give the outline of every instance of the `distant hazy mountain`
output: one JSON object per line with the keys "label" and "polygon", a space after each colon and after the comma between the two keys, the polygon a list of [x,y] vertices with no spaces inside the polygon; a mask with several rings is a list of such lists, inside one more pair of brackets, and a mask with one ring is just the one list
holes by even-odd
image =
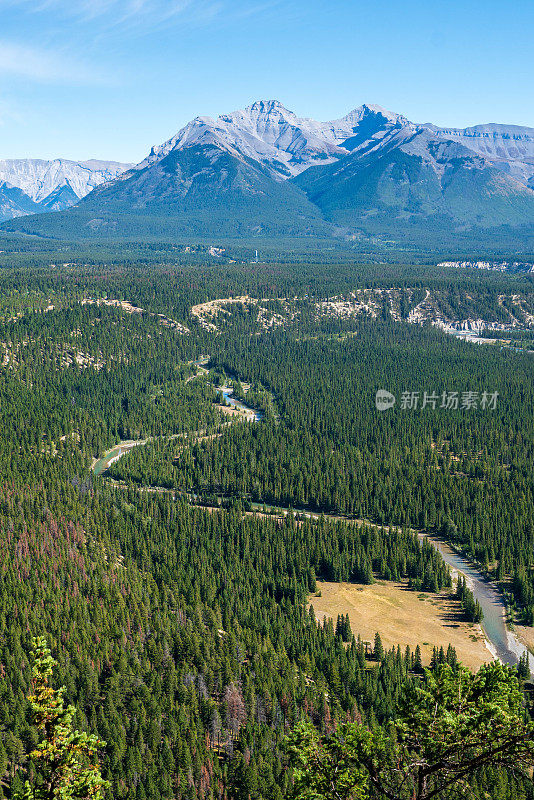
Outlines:
{"label": "distant hazy mountain", "polygon": [[425,126],[441,137],[457,141],[490,161],[498,168],[534,189],[534,129],[521,126],[492,124],[480,125],[464,129],[440,128],[429,124]]}
{"label": "distant hazy mountain", "polygon": [[0,181],[0,220],[7,220],[25,215],[38,213],[40,210],[39,204],[35,203],[27,194],[17,187],[13,186],[5,181]]}
{"label": "distant hazy mountain", "polygon": [[[321,122],[299,117],[275,101],[259,101],[243,110],[215,119],[199,116],[161,146],[153,147],[146,159],[109,182],[97,187],[68,212],[14,221],[7,226],[10,230],[67,235],[108,236],[153,235],[203,237],[291,236],[354,237],[384,233],[396,240],[460,236],[470,231],[534,232],[534,129],[500,125],[485,125],[463,130],[444,130],[429,124],[414,124],[404,117],[373,105],[364,105],[339,120]],[[29,195],[31,200],[48,203],[47,211],[71,204],[72,196],[54,195],[51,190],[45,197]],[[70,180],[67,185],[81,196]]]}
{"label": "distant hazy mountain", "polygon": [[35,159],[0,160],[0,219],[7,219],[41,211],[57,211],[66,209],[78,201],[103,182],[112,180],[129,168],[131,164],[93,160],[78,162],[61,159],[50,161]]}

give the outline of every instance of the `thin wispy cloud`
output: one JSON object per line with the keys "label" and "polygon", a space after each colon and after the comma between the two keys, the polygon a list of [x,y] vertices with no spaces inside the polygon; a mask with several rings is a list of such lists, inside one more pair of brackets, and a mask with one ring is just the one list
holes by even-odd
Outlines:
{"label": "thin wispy cloud", "polygon": [[23,12],[40,16],[48,21],[53,17],[86,24],[97,23],[101,34],[106,30],[119,27],[125,30],[148,33],[165,25],[178,24],[197,26],[210,24],[215,19],[226,22],[258,15],[282,4],[282,0],[260,0],[256,2],[252,0],[0,0],[0,9],[5,8],[18,9]]}
{"label": "thin wispy cloud", "polygon": [[230,13],[235,9],[247,6],[247,1],[235,0],[226,3],[221,0],[0,0],[0,8],[17,7],[26,11],[45,16],[54,13],[67,19],[85,22],[97,21],[105,26],[123,25],[127,27],[137,26],[146,30],[158,27],[162,24],[181,20],[188,23],[197,23],[210,20],[224,11]]}
{"label": "thin wispy cloud", "polygon": [[235,16],[239,19],[243,19],[264,14],[276,10],[278,13],[280,9],[283,6],[285,14],[294,12],[290,4],[285,0],[266,0],[262,2],[255,3],[251,2],[245,3],[240,8],[236,9]]}
{"label": "thin wispy cloud", "polygon": [[0,76],[13,76],[25,78],[38,82],[71,85],[114,85],[116,81],[99,70],[77,61],[70,57],[51,50],[38,49],[18,42],[0,40]]}
{"label": "thin wispy cloud", "polygon": [[[0,0],[0,11],[15,11],[19,27],[27,28],[34,34],[39,31],[40,46],[44,40],[46,47],[38,46],[29,39],[22,43],[16,36],[0,38],[0,76],[16,76],[41,83],[70,85],[115,86],[122,82],[115,74],[111,75],[104,73],[101,64],[106,62],[106,53],[99,53],[105,57],[96,59],[95,55],[110,38],[118,41],[153,33],[178,25],[198,28],[209,25],[216,21],[218,25],[228,25],[233,21],[261,14],[280,4],[280,0],[158,0]],[[83,42],[86,58],[79,58],[75,49]],[[30,29],[29,19],[34,21]]]}

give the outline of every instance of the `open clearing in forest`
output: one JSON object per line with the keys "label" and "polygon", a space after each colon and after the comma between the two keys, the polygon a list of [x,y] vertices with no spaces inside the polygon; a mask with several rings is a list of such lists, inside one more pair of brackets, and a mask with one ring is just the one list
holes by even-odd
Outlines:
{"label": "open clearing in forest", "polygon": [[313,606],[317,620],[322,621],[325,616],[333,619],[335,624],[338,614],[348,614],[353,634],[372,643],[376,632],[380,633],[385,649],[400,645],[403,651],[408,644],[413,652],[418,644],[421,648],[423,664],[429,664],[434,646],[447,648],[449,643],[456,649],[459,660],[473,670],[494,659],[486,646],[480,625],[468,623],[463,620],[459,602],[454,600],[449,589],[436,594],[418,592],[408,589],[407,584],[381,581],[369,586],[349,583],[330,583],[317,581],[317,591],[321,593],[321,597],[310,595],[309,602]]}

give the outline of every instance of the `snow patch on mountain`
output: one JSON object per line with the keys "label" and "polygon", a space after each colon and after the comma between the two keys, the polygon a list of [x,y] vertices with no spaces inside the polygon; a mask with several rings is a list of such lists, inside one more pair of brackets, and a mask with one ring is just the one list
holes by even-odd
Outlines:
{"label": "snow patch on mountain", "polygon": [[434,125],[413,123],[405,117],[373,104],[364,104],[339,119],[323,122],[298,116],[276,100],[259,100],[243,109],[215,118],[200,116],[193,120],[162,145],[153,147],[147,158],[133,169],[143,169],[164,158],[173,151],[201,144],[208,144],[224,150],[241,159],[251,159],[261,164],[277,180],[289,179],[300,174],[312,166],[323,166],[339,161],[349,153],[371,154],[397,147],[427,160],[437,172],[442,172],[438,149],[432,152],[428,140],[443,141],[447,158],[453,156],[453,142],[458,148],[458,157],[465,157],[467,151],[492,164],[527,187],[534,188],[534,129],[495,124],[481,125],[463,129],[441,128]]}
{"label": "snow patch on mountain", "polygon": [[450,218],[462,227],[531,224],[534,205],[534,129],[492,124],[462,129],[444,129],[431,124],[414,123],[403,116],[372,104],[364,104],[338,119],[323,122],[299,116],[276,100],[259,100],[244,108],[215,118],[198,116],[167,141],[153,148],[145,159],[136,165],[94,161],[76,162],[59,159],[54,161],[24,160],[0,161],[0,217],[66,209],[91,194],[79,207],[99,214],[88,225],[101,225],[100,207],[125,215],[135,209],[166,216],[191,214],[191,223],[211,231],[216,214],[221,229],[261,231],[268,217],[272,230],[286,229],[288,219],[308,235],[311,228],[336,225],[341,230],[361,227],[369,215],[384,214],[384,224],[391,222],[391,208],[400,219],[422,220],[431,215]]}

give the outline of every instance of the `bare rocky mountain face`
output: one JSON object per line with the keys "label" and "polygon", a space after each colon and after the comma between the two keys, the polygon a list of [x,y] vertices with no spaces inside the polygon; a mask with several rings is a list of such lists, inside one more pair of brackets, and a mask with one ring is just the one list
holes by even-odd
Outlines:
{"label": "bare rocky mountain face", "polygon": [[[511,240],[518,229],[525,238],[534,235],[534,129],[502,125],[484,125],[462,130],[445,130],[429,124],[417,124],[375,105],[363,105],[340,119],[324,122],[300,117],[276,101],[259,101],[246,108],[217,118],[197,117],[162,145],[153,147],[147,157],[134,167],[115,165],[116,177],[95,168],[92,193],[89,180],[79,186],[71,179],[37,188],[37,182],[18,186],[44,211],[58,210],[72,204],[74,194],[83,199],[63,217],[33,217],[8,226],[10,230],[65,233],[75,229],[88,236],[153,235],[242,238],[261,236],[315,237],[345,239],[385,235],[398,242],[422,241],[436,235],[443,241],[471,231],[496,231]],[[20,214],[32,213],[32,209],[21,208]],[[8,197],[11,210],[17,198]]]}
{"label": "bare rocky mountain face", "polygon": [[319,122],[312,119],[299,117],[277,101],[257,101],[247,108],[214,119],[207,117],[197,117],[165,143],[152,149],[148,157],[133,169],[142,170],[159,161],[171,152],[194,146],[207,144],[226,149],[239,157],[247,157],[262,164],[279,180],[292,178],[312,166],[332,163],[347,155],[356,145],[355,136],[359,135],[362,140],[372,140],[377,144],[392,131],[402,127],[416,129],[407,119],[375,106],[364,105],[340,119],[327,122]]}
{"label": "bare rocky mountain face", "polygon": [[492,124],[480,125],[463,129],[441,128],[429,124],[426,127],[438,136],[458,142],[482,156],[504,172],[516,178],[529,187],[534,189],[534,129],[526,127],[511,125]]}
{"label": "bare rocky mountain face", "polygon": [[59,159],[49,161],[37,159],[9,159],[0,161],[0,220],[38,212],[64,210],[77,202],[100,184],[112,180],[132,165],[117,162],[93,160],[81,162]]}
{"label": "bare rocky mountain face", "polygon": [[165,143],[152,149],[148,157],[134,169],[143,169],[160,160],[171,152],[200,144],[211,144],[262,163],[281,179],[294,177],[312,166],[324,165],[336,162],[352,152],[377,152],[395,137],[397,143],[410,138],[416,133],[429,132],[429,138],[453,141],[472,151],[527,186],[534,178],[534,129],[510,125],[487,124],[464,129],[444,129],[430,124],[416,124],[399,114],[387,111],[379,106],[365,104],[339,119],[325,122],[299,117],[277,101],[258,101],[246,108],[217,118],[197,117]]}

